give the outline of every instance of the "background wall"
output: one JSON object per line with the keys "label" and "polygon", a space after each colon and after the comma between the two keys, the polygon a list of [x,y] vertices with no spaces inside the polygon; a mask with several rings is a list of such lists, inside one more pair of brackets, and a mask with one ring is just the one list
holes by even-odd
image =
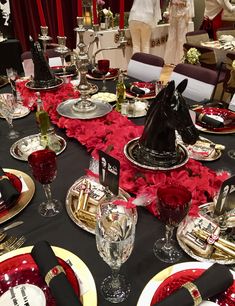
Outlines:
{"label": "background wall", "polygon": [[195,30],[198,30],[202,22],[204,13],[204,0],[194,0],[195,11],[194,26]]}

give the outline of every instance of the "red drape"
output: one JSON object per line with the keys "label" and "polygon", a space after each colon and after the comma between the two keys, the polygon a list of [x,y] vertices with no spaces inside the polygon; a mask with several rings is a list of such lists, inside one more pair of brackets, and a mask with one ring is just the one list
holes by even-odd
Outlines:
{"label": "red drape", "polygon": [[[35,41],[38,37],[38,34],[40,34],[40,20],[36,0],[10,0],[12,21],[15,34],[15,37],[19,39],[21,43],[23,51],[29,50],[29,41],[28,37],[32,36]],[[67,37],[67,46],[71,49],[76,48],[76,37],[75,33],[73,29],[77,26],[76,22],[77,12],[77,0],[64,0],[62,1],[63,18],[65,34]],[[45,17],[46,23],[48,27],[48,33],[53,39],[52,43],[57,43],[57,39],[58,33],[57,25],[56,0],[41,0],[42,4],[43,10]],[[115,0],[106,0],[105,7],[110,7],[113,13],[119,13],[119,1]],[[132,6],[133,0],[125,0],[125,11],[128,12]]]}
{"label": "red drape", "polygon": [[[15,34],[15,37],[19,39],[21,43],[23,51],[29,50],[29,35],[36,41],[40,32],[40,20],[36,2],[36,0],[19,0],[21,1],[10,0],[11,12],[12,21]],[[76,47],[76,37],[75,33],[73,29],[76,27],[77,5],[77,0],[63,0],[62,3],[63,18],[64,24],[65,36],[67,36],[67,46],[72,49]],[[52,42],[57,44],[58,28],[56,6],[56,0],[41,0],[42,4],[43,10],[48,28],[48,35],[53,38]]]}

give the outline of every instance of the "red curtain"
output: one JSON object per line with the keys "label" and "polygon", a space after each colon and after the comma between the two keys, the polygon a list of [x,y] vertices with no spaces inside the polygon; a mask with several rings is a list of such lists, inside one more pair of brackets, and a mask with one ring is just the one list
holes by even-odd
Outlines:
{"label": "red curtain", "polygon": [[[10,0],[11,12],[11,16],[15,33],[15,37],[20,40],[22,47],[23,51],[29,50],[29,35],[36,41],[40,32],[40,21],[37,7],[36,0]],[[76,27],[77,5],[77,0],[70,0],[70,5],[68,5],[69,1],[68,0],[64,1],[62,1],[63,18],[65,34],[67,37],[67,46],[72,49],[76,47],[76,35],[73,29]],[[41,0],[46,21],[48,28],[48,35],[53,38],[52,42],[57,43],[58,28],[57,23],[56,4],[56,0]]]}
{"label": "red curtain", "polygon": [[[36,0],[10,0],[11,11],[11,15],[14,31],[15,36],[21,43],[23,51],[29,50],[29,35],[36,41],[40,32],[40,22]],[[63,19],[65,34],[67,38],[67,46],[71,49],[76,48],[76,34],[73,29],[76,27],[77,7],[77,0],[62,0]],[[48,28],[48,35],[53,38],[52,42],[57,43],[58,28],[57,23],[56,4],[56,0],[41,0],[42,5],[45,18]],[[110,7],[113,13],[119,13],[119,0],[106,0],[105,7]],[[133,0],[125,0],[125,11],[128,12],[133,4]]]}

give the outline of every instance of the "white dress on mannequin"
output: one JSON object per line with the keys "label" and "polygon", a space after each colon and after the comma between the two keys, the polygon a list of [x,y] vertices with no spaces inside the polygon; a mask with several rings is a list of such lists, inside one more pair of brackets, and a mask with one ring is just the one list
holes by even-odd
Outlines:
{"label": "white dress on mannequin", "polygon": [[134,0],[132,7],[130,11],[129,20],[129,27],[131,35],[133,48],[133,53],[140,52],[149,53],[150,49],[150,41],[152,28],[156,26],[161,18],[160,0]]}
{"label": "white dress on mannequin", "polygon": [[194,15],[194,0],[170,0],[169,7],[168,6],[169,14],[169,22],[170,24],[168,33],[168,37],[164,59],[166,64],[172,64],[176,65],[182,61],[183,55],[183,45],[186,41],[185,36],[188,31],[188,25]]}

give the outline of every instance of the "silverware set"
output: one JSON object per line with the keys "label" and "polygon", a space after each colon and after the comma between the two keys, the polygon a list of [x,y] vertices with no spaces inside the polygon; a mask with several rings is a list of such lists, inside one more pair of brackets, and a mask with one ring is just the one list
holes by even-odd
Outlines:
{"label": "silverware set", "polygon": [[26,239],[24,236],[18,237],[10,235],[8,236],[6,232],[6,231],[22,224],[24,222],[22,221],[16,221],[18,222],[13,222],[13,223],[1,229],[0,230],[0,255],[2,255],[10,251],[15,250],[19,248],[25,243]]}

